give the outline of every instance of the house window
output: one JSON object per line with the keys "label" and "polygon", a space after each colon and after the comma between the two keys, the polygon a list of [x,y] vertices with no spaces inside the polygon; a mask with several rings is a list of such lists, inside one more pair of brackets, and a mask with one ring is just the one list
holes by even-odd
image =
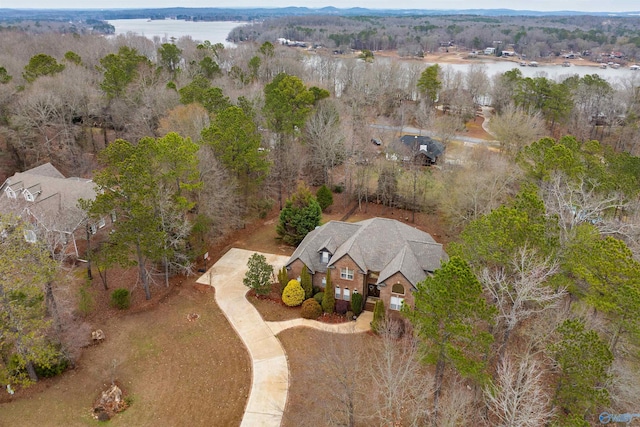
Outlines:
{"label": "house window", "polygon": [[11,188],[7,187],[5,191],[7,195],[8,198],[16,199],[17,198],[16,194]]}
{"label": "house window", "polygon": [[32,202],[34,201],[34,197],[33,196],[29,191],[25,191],[24,194],[24,198],[28,201]]}
{"label": "house window", "polygon": [[390,309],[393,310],[400,310],[404,302],[404,298],[400,296],[396,295],[392,295],[390,301]]}
{"label": "house window", "polygon": [[336,286],[335,289],[335,299],[340,299],[341,297],[341,291],[340,287]]}
{"label": "house window", "polygon": [[350,301],[351,299],[350,290],[347,288],[345,288],[343,292],[343,299],[347,301]]}
{"label": "house window", "polygon": [[341,268],[341,278],[344,279],[349,280],[353,280],[354,276],[354,270],[350,269],[347,267],[343,268]]}
{"label": "house window", "polygon": [[397,283],[393,285],[392,289],[392,293],[403,295],[405,294],[404,286],[402,284],[398,283]]}
{"label": "house window", "polygon": [[327,251],[322,251],[321,254],[321,262],[325,264],[327,264],[329,261],[329,252]]}
{"label": "house window", "polygon": [[104,218],[101,218],[98,223],[98,228],[102,228],[106,226],[106,223]]}
{"label": "house window", "polygon": [[35,232],[32,230],[25,230],[24,233],[25,240],[30,243],[34,243],[37,241],[37,237]]}
{"label": "house window", "polygon": [[90,234],[96,234],[97,230],[97,228],[95,224],[91,224],[93,225],[90,225]]}
{"label": "house window", "polygon": [[323,277],[322,280],[322,286],[323,288],[326,287],[326,281],[327,281],[326,277]]}

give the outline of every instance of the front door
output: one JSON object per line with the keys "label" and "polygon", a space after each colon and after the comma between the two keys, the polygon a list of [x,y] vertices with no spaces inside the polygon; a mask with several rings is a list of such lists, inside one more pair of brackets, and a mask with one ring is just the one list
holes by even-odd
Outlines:
{"label": "front door", "polygon": [[380,296],[380,291],[375,283],[369,283],[368,286],[368,296],[373,297],[379,298]]}

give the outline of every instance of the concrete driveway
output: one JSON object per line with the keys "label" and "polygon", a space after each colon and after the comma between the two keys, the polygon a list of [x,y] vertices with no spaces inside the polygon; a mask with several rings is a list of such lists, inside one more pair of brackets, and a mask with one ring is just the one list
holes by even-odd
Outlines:
{"label": "concrete driveway", "polygon": [[[248,259],[255,252],[235,248],[230,250],[208,271],[197,280],[198,283],[214,286],[216,301],[248,349],[252,362],[252,385],[241,427],[275,427],[280,426],[287,398],[288,386],[288,366],[284,351],[279,341],[254,307],[245,297],[248,288],[243,285],[242,280],[246,272]],[[276,271],[284,265],[289,257],[270,254],[263,254]]]}
{"label": "concrete driveway", "polygon": [[[373,317],[371,312],[363,312],[356,321],[340,324],[328,324],[306,319],[295,319],[279,322],[265,322],[252,304],[248,302],[245,296],[249,289],[243,285],[243,279],[246,272],[248,259],[255,251],[232,248],[204,274],[196,282],[201,284],[210,285],[215,288],[215,299],[225,315],[248,349],[252,362],[252,384],[241,427],[280,427],[287,398],[289,380],[287,359],[280,342],[275,335],[286,329],[299,326],[312,328],[335,333],[356,333],[370,331],[370,323]],[[290,257],[271,254],[262,253],[277,272],[284,265]]]}

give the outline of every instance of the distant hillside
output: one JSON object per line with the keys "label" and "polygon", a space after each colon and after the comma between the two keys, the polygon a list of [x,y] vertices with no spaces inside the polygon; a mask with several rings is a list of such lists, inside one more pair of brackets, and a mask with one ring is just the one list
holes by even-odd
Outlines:
{"label": "distant hillside", "polygon": [[271,8],[241,8],[237,9],[223,8],[189,8],[176,7],[170,8],[135,9],[80,9],[76,10],[68,9],[0,9],[0,21],[27,19],[59,20],[98,19],[104,20],[117,19],[133,19],[140,18],[155,19],[174,18],[194,20],[257,20],[272,17],[315,15],[358,16],[416,16],[468,15],[487,16],[578,16],[582,15],[601,16],[637,16],[640,12],[634,11],[617,13],[599,12],[561,11],[544,12],[529,10],[495,9],[463,9],[459,10],[451,9],[440,10],[428,9],[379,9],[355,8],[342,9],[334,7],[315,8],[299,7]]}

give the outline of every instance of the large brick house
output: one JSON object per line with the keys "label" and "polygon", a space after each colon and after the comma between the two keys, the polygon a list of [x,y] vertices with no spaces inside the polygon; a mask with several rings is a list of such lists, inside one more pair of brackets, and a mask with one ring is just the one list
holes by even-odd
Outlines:
{"label": "large brick house", "polygon": [[299,278],[303,268],[307,268],[312,276],[313,285],[323,288],[326,283],[326,275],[330,273],[335,289],[336,299],[350,300],[353,293],[361,293],[368,304],[380,299],[389,310],[399,310],[402,304],[414,305],[413,293],[417,284],[438,268],[448,257],[442,246],[427,233],[395,220],[380,218],[374,218],[355,223],[332,221],[310,232],[304,239],[290,258],[286,265],[290,278]]}

